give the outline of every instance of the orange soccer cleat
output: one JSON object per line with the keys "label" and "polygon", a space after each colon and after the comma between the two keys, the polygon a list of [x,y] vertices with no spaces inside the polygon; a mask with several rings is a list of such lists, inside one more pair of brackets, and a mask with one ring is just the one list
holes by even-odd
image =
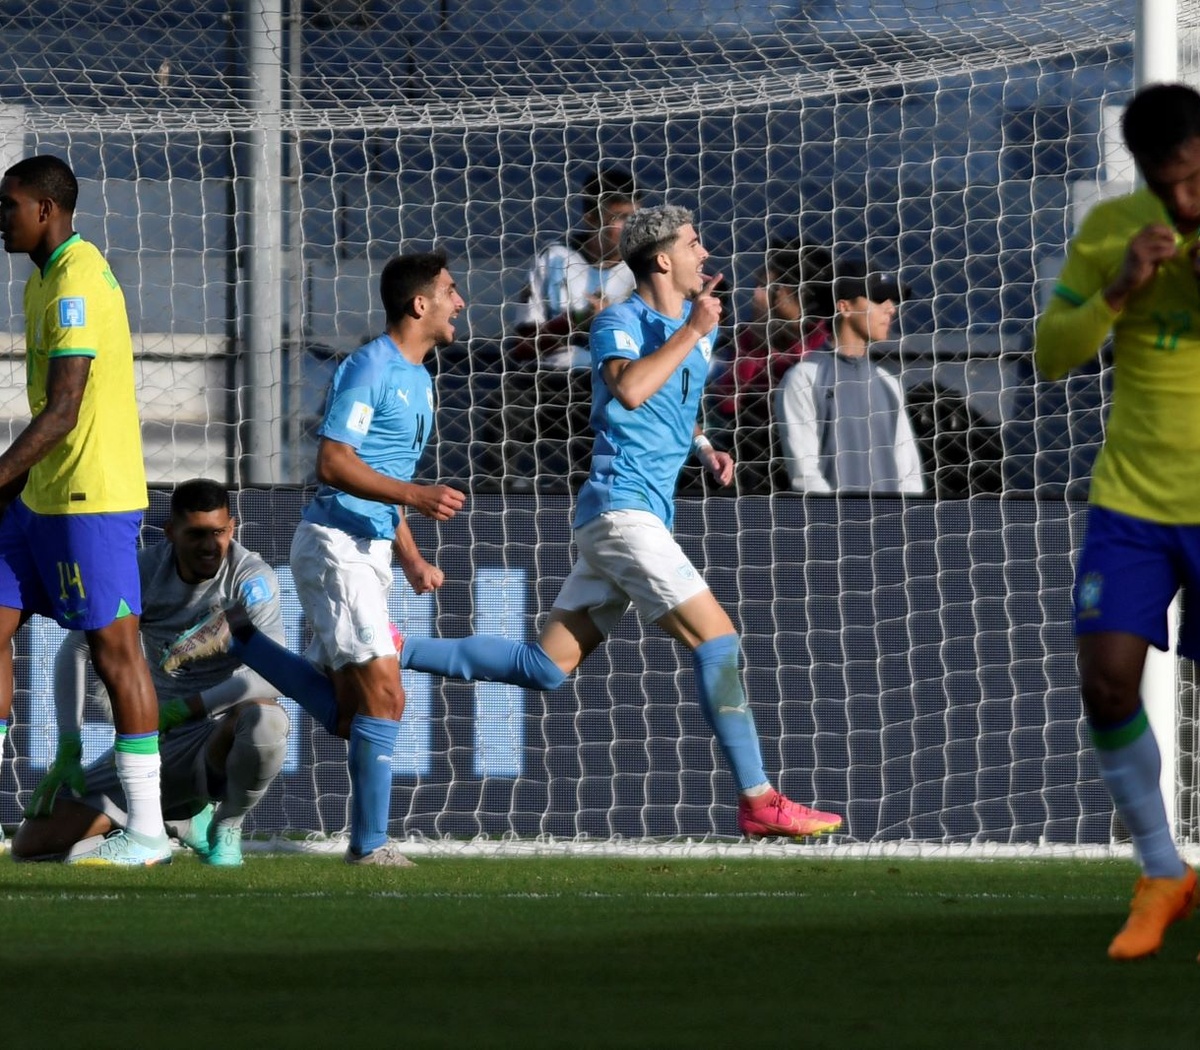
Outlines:
{"label": "orange soccer cleat", "polygon": [[1128,920],[1108,947],[1108,957],[1118,960],[1138,959],[1156,953],[1161,947],[1167,927],[1173,923],[1189,916],[1200,901],[1200,889],[1195,871],[1190,866],[1180,878],[1152,878],[1143,876],[1136,883]]}

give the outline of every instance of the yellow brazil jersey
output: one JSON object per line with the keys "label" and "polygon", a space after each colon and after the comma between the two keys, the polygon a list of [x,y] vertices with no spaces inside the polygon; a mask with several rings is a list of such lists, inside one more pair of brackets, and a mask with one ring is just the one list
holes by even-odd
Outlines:
{"label": "yellow brazil jersey", "polygon": [[1090,492],[1091,503],[1163,524],[1200,524],[1200,338],[1200,288],[1188,254],[1196,245],[1196,235],[1178,236],[1178,254],[1161,265],[1154,279],[1117,314],[1106,303],[1101,292],[1118,276],[1131,238],[1149,223],[1172,225],[1162,201],[1145,189],[1101,203],[1089,213],[1071,243],[1053,298],[1037,323],[1034,360],[1042,373],[1053,380],[1093,357],[1112,330],[1113,389],[1104,445],[1095,463]]}
{"label": "yellow brazil jersey", "polygon": [[98,248],[74,235],[57,249],[42,269],[31,276],[25,288],[27,395],[34,418],[45,408],[47,379],[51,361],[58,357],[80,355],[92,358],[76,426],[57,447],[32,468],[21,498],[31,510],[43,514],[122,512],[143,509],[148,503],[135,385],[132,343],[123,292]]}

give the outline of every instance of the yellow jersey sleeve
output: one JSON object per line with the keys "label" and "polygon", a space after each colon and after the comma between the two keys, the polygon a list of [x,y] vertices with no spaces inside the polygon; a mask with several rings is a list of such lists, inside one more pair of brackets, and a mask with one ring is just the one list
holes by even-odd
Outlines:
{"label": "yellow jersey sleeve", "polygon": [[58,446],[32,468],[21,498],[34,512],[45,514],[120,512],[142,509],[148,504],[135,385],[132,342],[123,293],[100,251],[76,235],[59,248],[43,268],[32,275],[25,289],[27,394],[33,417],[45,409],[50,366],[55,357],[86,356],[92,360],[76,425]]}
{"label": "yellow jersey sleeve", "polygon": [[1146,190],[1099,204],[1089,214],[1071,243],[1052,301],[1038,321],[1035,337],[1035,363],[1044,376],[1057,378],[1093,357],[1111,331],[1114,380],[1104,445],[1094,465],[1090,501],[1146,520],[1174,524],[1200,524],[1200,487],[1195,484],[1195,466],[1200,456],[1200,286],[1194,274],[1190,254],[1196,238],[1181,238],[1177,255],[1160,266],[1154,280],[1117,313],[1103,299],[1102,290],[1119,274],[1130,239],[1148,223],[1171,224],[1162,202]]}

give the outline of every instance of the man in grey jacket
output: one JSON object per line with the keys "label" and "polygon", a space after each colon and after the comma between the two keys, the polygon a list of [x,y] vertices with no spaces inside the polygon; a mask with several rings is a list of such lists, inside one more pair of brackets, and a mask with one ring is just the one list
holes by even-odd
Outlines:
{"label": "man in grey jacket", "polygon": [[[275,700],[279,691],[227,653],[193,662],[174,676],[159,667],[158,654],[182,632],[218,608],[239,600],[261,631],[282,644],[284,637],[276,574],[259,556],[236,543],[226,487],[213,481],[197,479],[181,483],[173,492],[165,542],[143,548],[138,557],[143,603],[140,627],[160,708],[162,807],[168,831],[194,849],[204,863],[220,866],[241,865],[242,821],[283,767],[289,726],[288,716]],[[71,631],[64,640],[55,659],[54,686],[59,735],[56,759],[36,789],[11,847],[15,860],[68,860],[93,840],[124,826],[125,800],[109,751],[84,770],[81,766],[81,728],[87,692],[87,643],[81,632]]]}
{"label": "man in grey jacket", "polygon": [[828,306],[832,318],[833,342],[829,352],[815,352],[786,372],[776,393],[775,420],[792,491],[828,493],[922,494],[925,490],[919,450],[897,378],[868,359],[870,344],[889,338],[903,292],[894,275],[869,271],[864,261],[853,259],[834,263]]}

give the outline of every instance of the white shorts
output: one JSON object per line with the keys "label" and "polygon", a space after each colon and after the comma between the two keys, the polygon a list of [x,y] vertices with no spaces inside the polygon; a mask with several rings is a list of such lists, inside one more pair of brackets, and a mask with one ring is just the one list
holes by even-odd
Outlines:
{"label": "white shorts", "polygon": [[314,635],[305,656],[314,664],[339,669],[348,665],[362,665],[380,657],[395,656],[396,650],[389,627],[388,596],[393,581],[391,540],[354,537],[341,530],[302,521],[295,531],[290,552],[290,564],[299,601]]}
{"label": "white shorts", "polygon": [[661,520],[649,512],[630,510],[607,511],[573,532],[578,556],[553,605],[567,611],[587,610],[598,629],[608,635],[632,602],[642,620],[652,624],[687,600],[709,587]]}

